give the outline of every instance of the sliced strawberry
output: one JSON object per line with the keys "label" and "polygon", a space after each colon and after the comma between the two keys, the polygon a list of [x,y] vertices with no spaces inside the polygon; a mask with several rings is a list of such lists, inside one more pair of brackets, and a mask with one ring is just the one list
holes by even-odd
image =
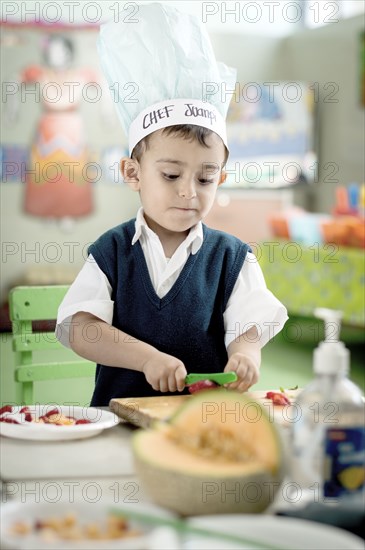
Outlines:
{"label": "sliced strawberry", "polygon": [[203,380],[196,382],[188,386],[188,392],[192,394],[200,391],[217,388],[218,386],[219,385],[214,382],[209,380]]}
{"label": "sliced strawberry", "polygon": [[6,405],[0,408],[0,415],[1,415],[7,412],[11,413],[12,411],[12,406],[10,405]]}
{"label": "sliced strawberry", "polygon": [[266,398],[271,399],[274,405],[278,405],[283,406],[292,404],[291,403],[289,399],[288,399],[286,395],[280,392],[273,392],[271,391],[266,393]]}
{"label": "sliced strawberry", "polygon": [[26,422],[31,422],[33,421],[33,417],[28,406],[24,406],[20,411],[21,414],[22,412],[25,416],[24,418]]}
{"label": "sliced strawberry", "polygon": [[18,421],[9,417],[0,417],[0,422],[2,422],[14,424],[21,424]]}
{"label": "sliced strawberry", "polygon": [[53,415],[59,415],[61,414],[59,410],[55,408],[51,410],[44,415],[45,417],[49,417]]}
{"label": "sliced strawberry", "polygon": [[290,403],[285,396],[279,395],[274,395],[272,400],[274,405],[277,405],[284,406]]}
{"label": "sliced strawberry", "polygon": [[78,419],[77,421],[76,419],[75,425],[88,424],[92,422],[86,419]]}

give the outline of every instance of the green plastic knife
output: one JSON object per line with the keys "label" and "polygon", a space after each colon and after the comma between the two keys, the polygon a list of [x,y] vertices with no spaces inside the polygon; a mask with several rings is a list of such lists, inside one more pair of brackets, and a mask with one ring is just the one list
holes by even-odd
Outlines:
{"label": "green plastic knife", "polygon": [[199,381],[205,380],[209,380],[221,385],[234,382],[237,380],[237,376],[235,372],[225,372],[221,373],[192,373],[187,375],[185,379],[185,385],[189,385]]}

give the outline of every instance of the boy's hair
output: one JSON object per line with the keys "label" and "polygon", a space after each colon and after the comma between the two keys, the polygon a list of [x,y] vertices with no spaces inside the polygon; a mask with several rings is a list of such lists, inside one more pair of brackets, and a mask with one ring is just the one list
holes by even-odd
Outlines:
{"label": "boy's hair", "polygon": [[[171,135],[179,136],[190,141],[198,141],[202,146],[209,147],[206,140],[210,135],[214,133],[212,130],[198,125],[182,124],[180,125],[175,125],[166,127],[162,129],[162,133],[168,136]],[[148,148],[148,143],[149,139],[152,134],[149,134],[137,143],[132,152],[131,157],[139,162],[143,154]],[[228,158],[228,151],[222,140],[225,150],[225,157],[223,167],[226,163]]]}

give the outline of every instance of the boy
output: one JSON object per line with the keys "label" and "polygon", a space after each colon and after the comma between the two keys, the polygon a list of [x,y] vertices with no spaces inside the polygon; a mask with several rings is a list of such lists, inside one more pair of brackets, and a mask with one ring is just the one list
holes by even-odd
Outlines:
{"label": "boy", "polygon": [[[226,138],[222,118],[216,108],[195,99],[169,99],[163,104],[155,104],[140,112],[129,128],[130,158],[122,158],[121,168],[124,179],[133,190],[139,193],[142,205],[136,218],[105,233],[89,249],[90,257],[65,299],[59,311],[60,339],[80,355],[98,363],[95,389],[91,404],[96,406],[107,405],[112,397],[136,397],[184,391],[186,372],[204,372],[235,371],[239,379],[228,387],[243,392],[258,380],[261,348],[272,335],[273,326],[280,330],[286,320],[286,310],[267,289],[259,267],[247,245],[230,235],[207,228],[201,222],[212,206],[217,188],[225,179],[224,167],[227,159]],[[72,330],[70,335],[65,334],[65,327],[72,317]],[[192,108],[198,114],[190,125]],[[85,338],[90,328],[95,337]],[[163,7],[164,14],[171,9]]]}

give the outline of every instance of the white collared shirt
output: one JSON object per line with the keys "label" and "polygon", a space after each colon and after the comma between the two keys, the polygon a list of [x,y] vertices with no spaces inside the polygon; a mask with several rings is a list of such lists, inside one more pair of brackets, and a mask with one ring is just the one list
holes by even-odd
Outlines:
{"label": "white collared shirt", "polygon": [[171,258],[166,258],[160,239],[148,226],[143,215],[143,210],[141,207],[137,213],[135,226],[136,230],[132,242],[133,246],[139,239],[147,264],[149,273],[152,283],[157,295],[161,298],[172,288],[185,264],[190,254],[196,254],[200,248],[203,242],[203,231],[201,221],[191,229],[188,235],[175,252]]}
{"label": "white collared shirt", "polygon": [[[288,318],[286,308],[267,288],[261,269],[254,254],[248,252],[224,312],[225,342],[226,347],[236,338],[247,331],[253,325],[257,327],[261,348],[281,330]],[[114,303],[111,299],[112,289],[107,278],[90,255],[65,297],[58,311],[56,335],[63,345],[69,347],[71,319],[74,314],[80,311],[88,312],[108,323],[112,323]],[[196,254],[203,243],[203,230],[201,221],[193,227],[186,238],[177,249],[171,258],[166,258],[159,238],[148,226],[143,215],[143,211],[141,207],[136,215],[135,232],[132,241],[132,245],[139,241],[143,251],[151,280],[157,295],[161,298],[167,294],[178,278],[190,254]]]}

